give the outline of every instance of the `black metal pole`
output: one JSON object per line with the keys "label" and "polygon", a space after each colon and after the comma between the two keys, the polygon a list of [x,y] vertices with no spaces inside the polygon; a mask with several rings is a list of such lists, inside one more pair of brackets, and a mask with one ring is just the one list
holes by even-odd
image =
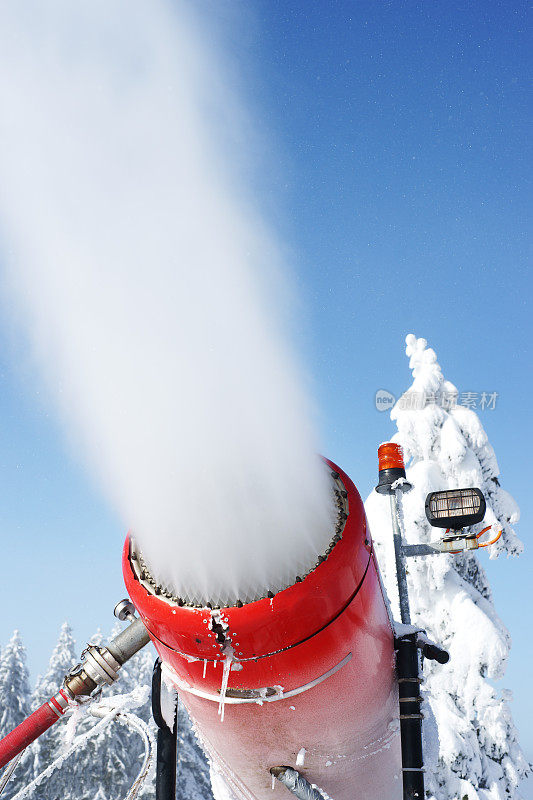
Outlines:
{"label": "black metal pole", "polygon": [[399,700],[403,785],[403,800],[425,800],[422,736],[422,721],[424,716],[421,710],[422,697],[420,689],[422,656],[445,665],[449,659],[449,653],[426,638],[425,631],[412,629],[411,622],[405,560],[406,555],[427,555],[437,551],[430,545],[405,545],[400,525],[401,509],[401,494],[413,488],[406,478],[402,451],[392,442],[382,444],[378,450],[380,468],[378,485],[374,488],[381,494],[389,494],[390,500],[401,621],[404,626],[410,626],[413,632],[406,633],[395,638],[396,668],[399,687]]}
{"label": "black metal pole", "polygon": [[399,512],[400,498],[392,490],[390,494],[390,503],[393,532],[393,537],[398,588],[401,622],[407,625],[411,624],[407,578],[406,574],[405,559],[403,553],[403,543],[399,520],[400,510]]}
{"label": "black metal pole", "polygon": [[422,737],[422,718],[421,705],[422,699],[420,689],[421,680],[420,675],[420,656],[417,644],[417,634],[413,633],[402,636],[396,640],[397,660],[397,672],[399,684],[400,722],[403,772],[403,794],[404,800],[424,800],[424,779]]}
{"label": "black metal pole", "polygon": [[156,781],[156,800],[175,800],[176,796],[177,735],[177,705],[172,729],[169,728],[163,716],[161,708],[161,661],[158,657],[155,663],[152,680],[152,711],[154,719],[158,727],[157,738]]}
{"label": "black metal pole", "polygon": [[[403,800],[425,800],[423,751],[422,746],[422,719],[421,705],[422,699],[420,689],[421,680],[420,657],[417,639],[417,632],[400,636],[395,643],[397,654],[397,672],[399,684],[399,702],[402,757]],[[399,522],[400,514],[400,496],[391,491],[390,497],[400,609],[402,624],[411,625],[409,601],[402,536]]]}

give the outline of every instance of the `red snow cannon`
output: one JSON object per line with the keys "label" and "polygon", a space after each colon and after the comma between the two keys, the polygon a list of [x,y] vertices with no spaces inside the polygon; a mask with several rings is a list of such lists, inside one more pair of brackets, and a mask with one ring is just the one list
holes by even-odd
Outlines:
{"label": "red snow cannon", "polygon": [[[177,689],[218,777],[223,779],[237,800],[272,800],[272,782],[282,766],[291,768],[335,800],[401,800],[402,776],[397,683],[394,666],[394,639],[362,500],[350,478],[327,459],[338,515],[329,546],[308,575],[296,576],[290,587],[255,601],[224,608],[189,606],[159,584],[150,573],[133,536],[127,538],[123,553],[123,572],[127,590],[142,619],[163,662],[163,678]],[[289,796],[284,787],[275,790]]]}

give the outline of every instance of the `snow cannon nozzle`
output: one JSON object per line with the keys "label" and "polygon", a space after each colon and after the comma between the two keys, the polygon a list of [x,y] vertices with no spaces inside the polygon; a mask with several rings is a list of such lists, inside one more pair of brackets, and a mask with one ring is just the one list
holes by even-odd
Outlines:
{"label": "snow cannon nozzle", "polygon": [[374,488],[378,493],[385,494],[391,494],[397,489],[404,492],[409,491],[412,487],[410,483],[406,480],[406,476],[403,451],[399,444],[392,442],[385,442],[378,447],[378,462],[379,476],[378,485]]}

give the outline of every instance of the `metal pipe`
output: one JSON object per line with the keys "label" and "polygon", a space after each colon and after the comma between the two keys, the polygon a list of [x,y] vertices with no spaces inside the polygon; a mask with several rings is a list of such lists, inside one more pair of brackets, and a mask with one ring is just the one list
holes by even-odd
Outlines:
{"label": "metal pipe", "polygon": [[114,638],[107,646],[108,650],[119,663],[121,665],[123,664],[150,642],[150,637],[141,619],[137,618]]}
{"label": "metal pipe", "polygon": [[300,800],[329,800],[328,796],[317,787],[311,784],[296,770],[287,766],[277,766],[270,769],[270,773],[279,781],[296,797]]}
{"label": "metal pipe", "polygon": [[389,496],[390,498],[391,515],[392,519],[394,547],[398,588],[401,619],[401,623],[410,625],[411,621],[405,565],[405,560],[402,548],[402,541],[401,530],[399,524],[399,506],[398,497],[396,492],[391,492]]}

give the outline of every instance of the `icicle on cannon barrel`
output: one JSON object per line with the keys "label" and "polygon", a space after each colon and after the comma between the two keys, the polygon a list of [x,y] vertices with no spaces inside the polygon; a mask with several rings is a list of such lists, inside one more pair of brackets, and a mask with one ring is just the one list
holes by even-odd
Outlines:
{"label": "icicle on cannon barrel", "polygon": [[142,619],[163,662],[163,679],[175,687],[189,712],[199,736],[216,769],[237,798],[265,800],[272,798],[272,767],[296,767],[302,775],[336,800],[353,800],[354,795],[375,800],[396,800],[401,797],[401,755],[398,720],[398,694],[394,666],[394,639],[361,498],[348,476],[327,460],[338,511],[337,524],[328,549],[307,575],[295,576],[293,585],[275,594],[225,608],[194,607],[186,604],[152,577],[132,536],[127,539],[123,555],[123,570],[127,590]]}

